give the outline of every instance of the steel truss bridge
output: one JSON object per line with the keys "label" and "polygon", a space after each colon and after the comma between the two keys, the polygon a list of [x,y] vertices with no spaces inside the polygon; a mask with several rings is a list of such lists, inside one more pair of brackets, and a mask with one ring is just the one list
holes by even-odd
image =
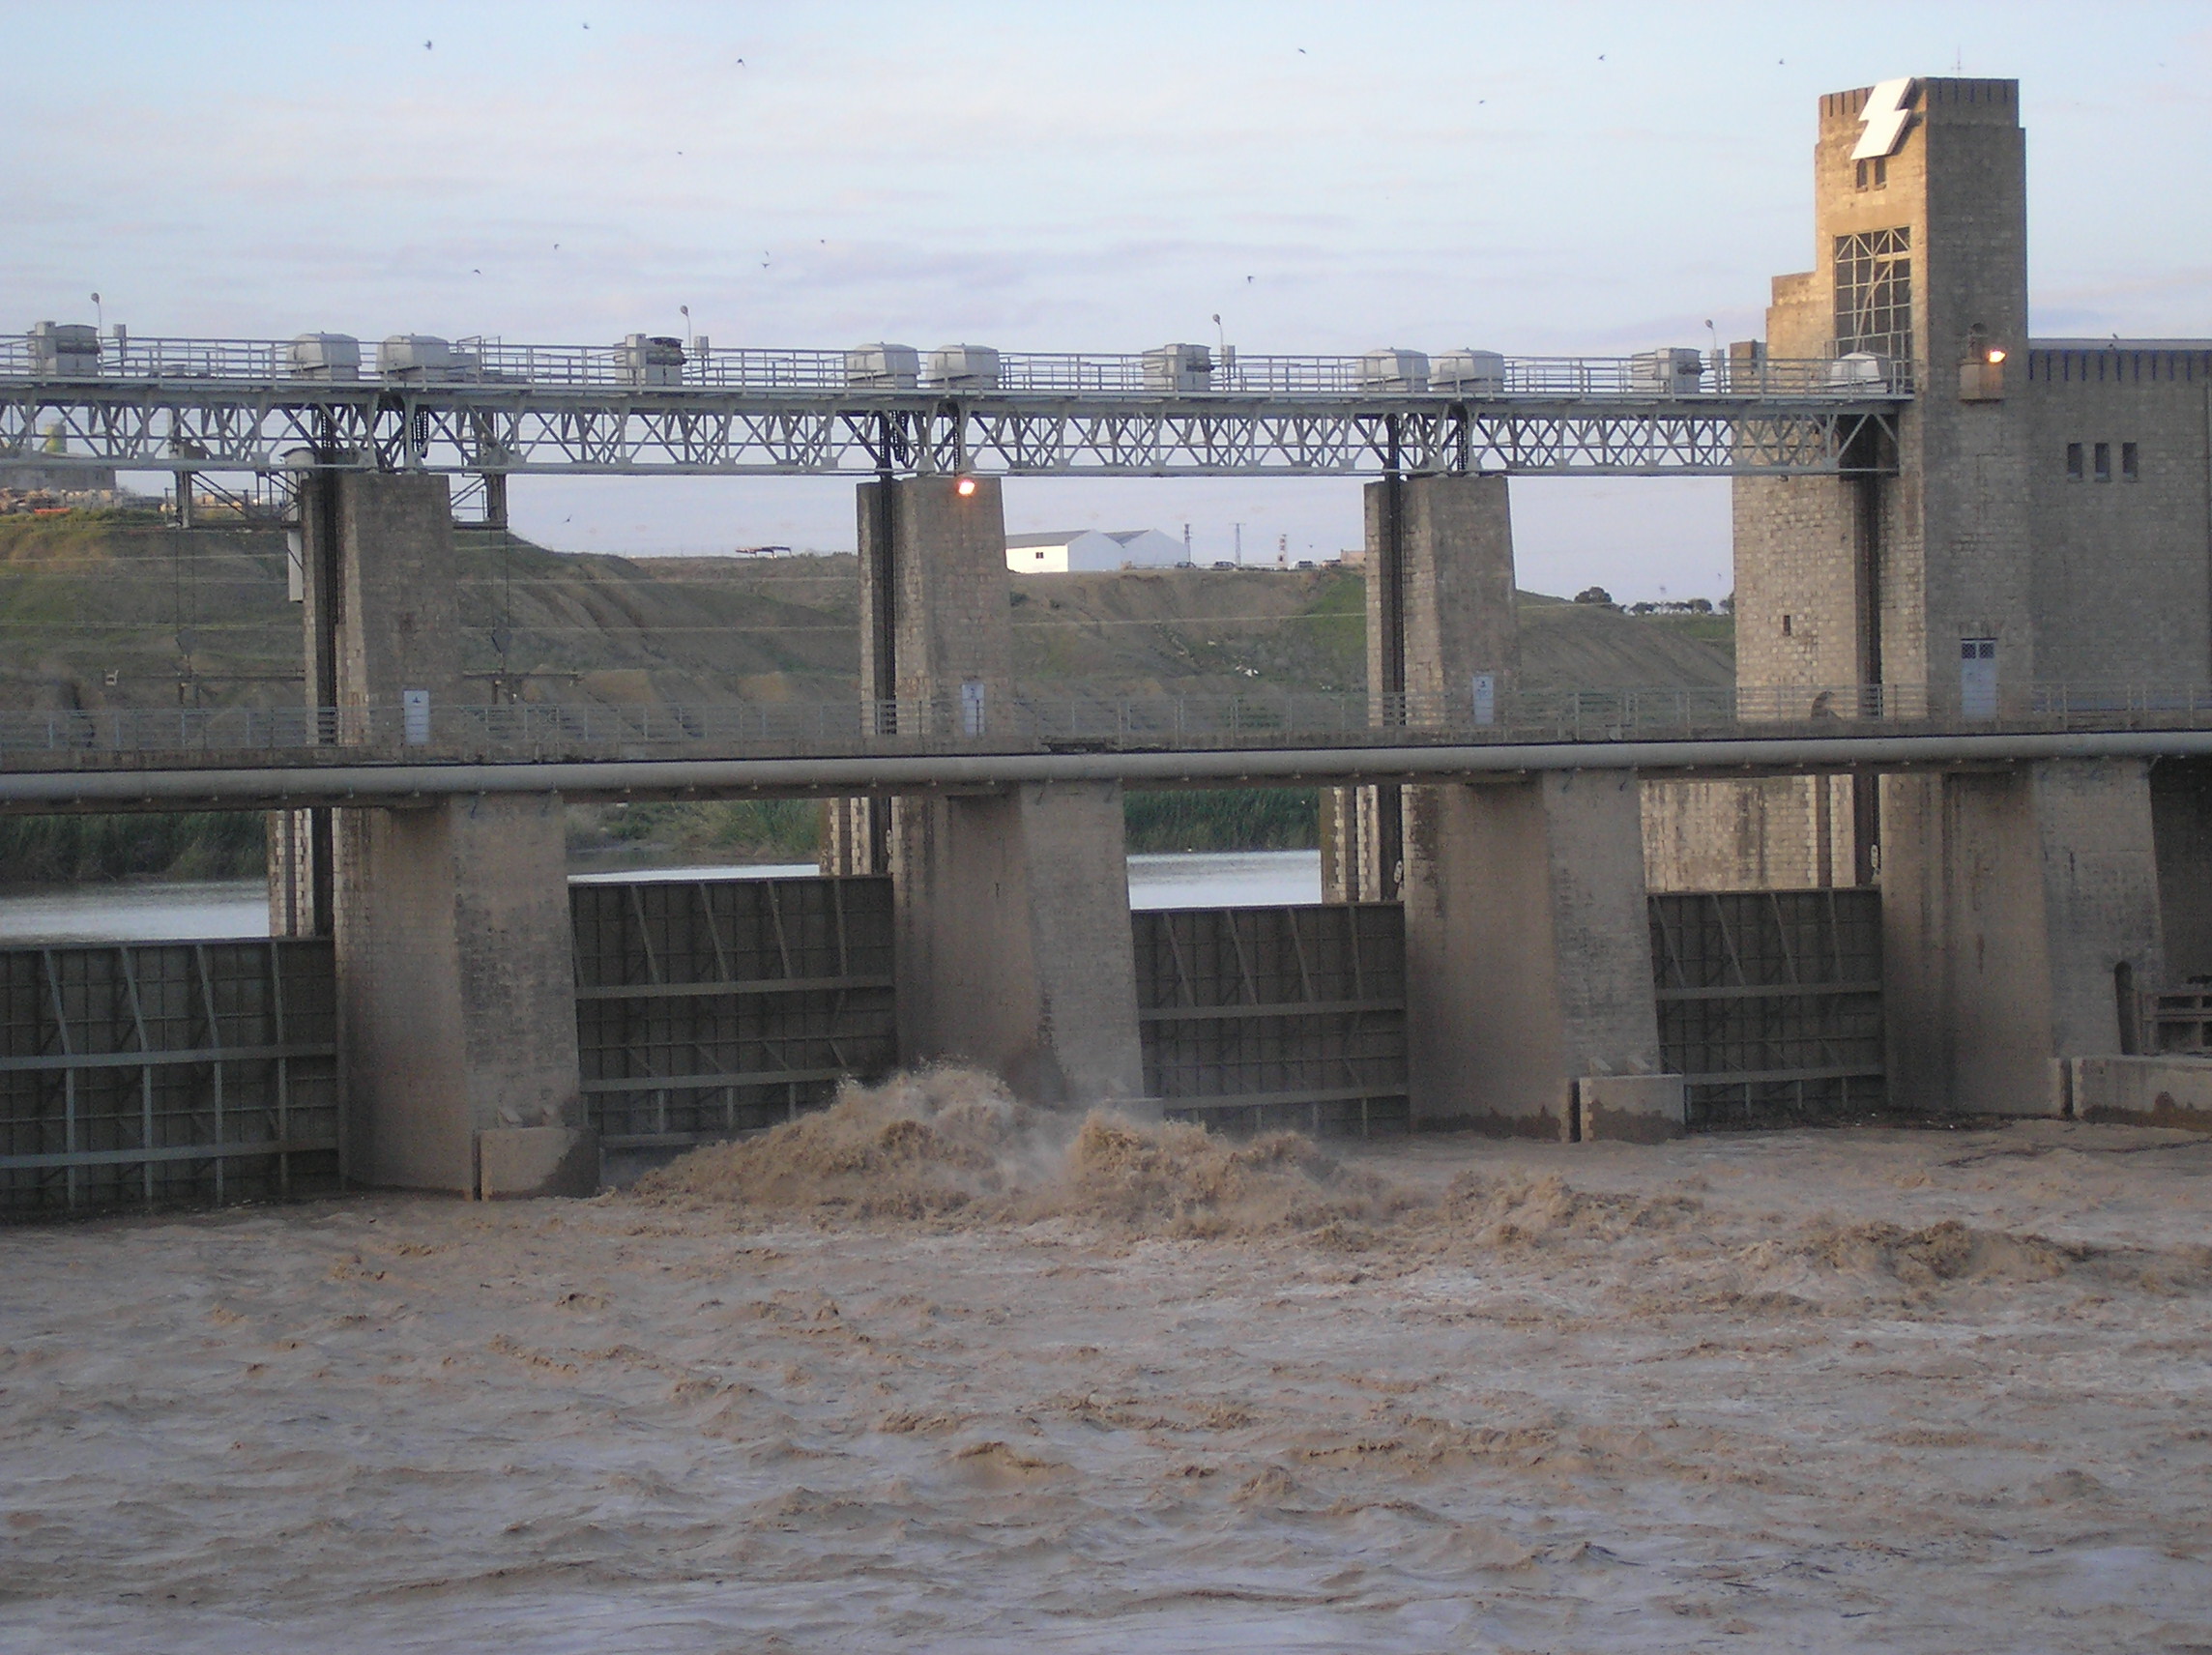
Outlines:
{"label": "steel truss bridge", "polygon": [[1705,359],[1688,350],[1619,359],[1492,359],[1479,377],[1433,383],[1421,367],[1379,375],[1372,357],[1235,357],[1198,372],[1163,373],[1157,355],[989,354],[989,370],[882,386],[841,351],[697,350],[649,368],[634,347],[544,347],[463,339],[429,367],[380,372],[303,367],[292,341],[101,338],[99,352],[58,357],[34,335],[0,339],[0,464],[203,473],[341,469],[472,475],[757,475],[855,477],[969,473],[1017,477],[1331,476],[1457,473],[1595,476],[1817,475],[1890,468],[1897,418],[1912,394],[1911,365],[1869,358],[1813,361]]}

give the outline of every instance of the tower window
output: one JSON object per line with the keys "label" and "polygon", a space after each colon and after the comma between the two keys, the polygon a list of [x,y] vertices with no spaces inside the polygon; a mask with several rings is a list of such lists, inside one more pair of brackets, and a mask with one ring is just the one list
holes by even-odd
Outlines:
{"label": "tower window", "polygon": [[2139,450],[2138,443],[2128,442],[2121,445],[2121,472],[2123,479],[2131,482],[2139,480]]}
{"label": "tower window", "polygon": [[1886,189],[1887,158],[1876,158],[1869,160],[1861,160],[1856,162],[1855,182],[1857,189],[1864,190],[1871,189]]}
{"label": "tower window", "polygon": [[1835,335],[1839,352],[1867,351],[1894,358],[1910,359],[1912,327],[1910,229],[1903,227],[1835,237],[1834,242]]}
{"label": "tower window", "polygon": [[1793,636],[1793,616],[1786,613],[1782,618],[1782,631],[1785,636]]}
{"label": "tower window", "polygon": [[2100,482],[2110,482],[2111,479],[2111,446],[2108,443],[2096,443],[2094,447],[2094,470],[2095,479]]}
{"label": "tower window", "polygon": [[2081,442],[2067,444],[2065,455],[2066,473],[2069,479],[2079,481],[2084,479],[2084,447]]}

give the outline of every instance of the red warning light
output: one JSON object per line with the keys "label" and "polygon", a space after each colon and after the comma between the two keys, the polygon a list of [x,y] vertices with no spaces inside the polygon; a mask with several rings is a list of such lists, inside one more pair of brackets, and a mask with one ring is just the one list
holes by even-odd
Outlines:
{"label": "red warning light", "polygon": [[976,491],[976,484],[975,479],[970,477],[961,477],[956,483],[956,494],[962,498],[972,497]]}

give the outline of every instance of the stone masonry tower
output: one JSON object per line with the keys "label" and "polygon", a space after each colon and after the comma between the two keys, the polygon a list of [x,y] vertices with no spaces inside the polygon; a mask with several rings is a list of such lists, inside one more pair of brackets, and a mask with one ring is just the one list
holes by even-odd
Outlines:
{"label": "stone masonry tower", "polygon": [[2031,677],[2025,408],[2004,394],[2004,363],[1989,356],[2024,357],[2026,327],[2024,150],[2014,81],[1924,79],[1823,97],[1815,158],[1817,268],[1775,279],[1766,350],[1777,358],[1814,358],[1864,351],[1915,363],[1919,393],[1902,420],[1894,479],[1742,479],[1734,485],[1740,682],[1826,687],[1871,682],[1925,688],[1943,707],[1956,700],[1961,639],[1994,640],[2000,685],[2024,684]]}
{"label": "stone masonry tower", "polygon": [[[1734,495],[1739,683],[1786,717],[1829,711],[1848,720],[1878,710],[1836,691],[1878,684],[1881,712],[1970,721],[2023,711],[2037,674],[2023,145],[2014,81],[1925,78],[1823,97],[1816,151],[1816,268],[1775,280],[1766,347],[1775,357],[1842,359],[1860,352],[1914,364],[1915,396],[1899,417],[1895,452],[1851,455],[1864,469],[1834,479],[1739,479]],[[1881,887],[1886,1080],[1892,1098],[1972,1113],[2041,1113],[2053,1107],[2053,1060],[2129,1049],[2137,988],[2164,972],[2148,769],[2140,762],[2052,760],[1994,773],[1908,773],[1796,782],[1811,843],[1837,848],[1828,869]],[[1768,834],[1766,867],[1787,866]]]}
{"label": "stone masonry tower", "polygon": [[[1775,278],[1764,350],[1775,358],[1813,359],[1863,352],[1916,364],[1916,397],[1901,418],[1895,455],[1854,454],[1880,472],[1841,478],[1739,479],[1733,486],[1738,683],[1783,713],[1803,715],[1820,692],[1877,683],[1900,710],[1956,712],[1993,679],[2008,703],[2033,680],[2026,408],[2005,386],[2026,363],[2024,147],[2015,81],[1921,77],[1822,97],[1815,154],[1815,269]],[[1807,824],[1767,813],[1771,828],[1834,850],[1816,883],[1867,883],[1877,867],[1875,785],[1871,782],[1796,782]],[[1847,717],[1863,710],[1840,692],[1819,705]]]}

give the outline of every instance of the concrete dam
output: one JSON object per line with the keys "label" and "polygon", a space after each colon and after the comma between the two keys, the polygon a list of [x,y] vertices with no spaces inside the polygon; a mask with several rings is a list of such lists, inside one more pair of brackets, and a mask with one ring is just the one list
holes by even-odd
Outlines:
{"label": "concrete dam", "polygon": [[[538,351],[388,340],[373,373],[349,340],[117,342],[46,327],[0,354],[0,453],[47,466],[268,475],[286,489],[298,539],[306,700],[292,719],[9,729],[0,809],[230,808],[272,811],[270,942],[0,950],[0,1201],[12,1213],[372,1184],[502,1197],[587,1190],[643,1159],[790,1118],[847,1078],[942,1060],[980,1065],[1042,1104],[1125,1103],[1239,1126],[1612,1140],[1890,1112],[2212,1119],[2199,1016],[2212,936],[2212,343],[2038,340],[2026,333],[2024,152],[2013,82],[1929,78],[1874,158],[1864,91],[1823,99],[1815,162],[1816,269],[1776,278],[1765,340],[1608,362],[1524,362],[1472,351],[1217,362],[1191,346],[1122,359],[847,352]],[[472,698],[456,647],[455,509],[500,521],[510,475],[751,473],[855,477],[860,695],[846,718],[782,727],[734,709],[612,739]],[[1013,676],[1004,491],[1081,475],[1339,476],[1365,479],[1367,689],[1357,719],[1312,709],[1263,717],[1113,702],[1043,711]],[[1739,677],[1726,700],[1566,701],[1522,684],[1509,479],[1544,474],[1733,477]],[[1125,788],[1284,784],[1323,789],[1324,903],[1131,915],[1126,888]],[[568,884],[560,822],[565,798],[820,797],[830,823],[820,879]]]}

